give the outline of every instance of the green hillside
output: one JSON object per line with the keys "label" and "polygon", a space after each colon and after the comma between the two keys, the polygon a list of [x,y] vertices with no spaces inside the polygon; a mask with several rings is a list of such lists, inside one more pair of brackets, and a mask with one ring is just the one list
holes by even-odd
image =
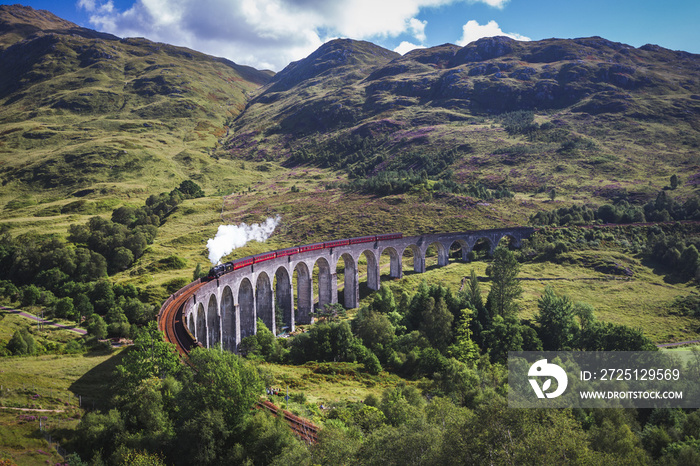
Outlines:
{"label": "green hillside", "polygon": [[424,172],[432,179],[445,179],[461,184],[480,183],[491,189],[506,187],[516,192],[531,194],[555,189],[581,200],[617,200],[622,192],[640,201],[656,194],[674,173],[687,175],[683,181],[693,188],[700,169],[698,150],[700,142],[700,56],[649,45],[637,48],[596,37],[570,40],[554,39],[521,43],[504,37],[484,38],[463,47],[449,45],[416,50],[400,57],[362,42],[343,40],[329,42],[309,57],[287,67],[255,95],[245,112],[236,119],[233,130],[219,154],[223,157],[279,161],[289,166],[309,163],[341,170],[351,178],[363,180],[392,171]]}
{"label": "green hillside", "polygon": [[122,39],[82,28],[62,20],[47,12],[19,6],[0,6],[0,176],[3,186],[0,195],[5,204],[22,194],[30,197],[29,202],[43,200],[50,192],[55,197],[135,194],[141,198],[191,177],[216,190],[225,186],[226,175],[220,172],[235,172],[232,167],[210,158],[209,152],[227,132],[225,124],[245,107],[248,93],[268,81],[271,74],[186,49],[140,39]]}

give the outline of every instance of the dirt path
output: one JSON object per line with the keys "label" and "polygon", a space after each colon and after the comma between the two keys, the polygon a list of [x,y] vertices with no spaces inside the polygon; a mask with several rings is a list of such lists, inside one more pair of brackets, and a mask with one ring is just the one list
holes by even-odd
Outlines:
{"label": "dirt path", "polygon": [[65,412],[65,410],[61,410],[57,409],[58,410],[46,409],[23,408],[9,407],[0,407],[0,409],[4,409],[21,411],[42,412],[60,413]]}
{"label": "dirt path", "polygon": [[23,317],[28,318],[41,323],[68,330],[73,331],[82,335],[86,335],[87,331],[83,329],[71,327],[56,323],[52,321],[42,319],[32,314],[19,310],[0,305],[0,309],[7,311],[11,313],[17,314]]}
{"label": "dirt path", "polygon": [[700,343],[700,340],[691,340],[687,341],[677,342],[668,343],[664,343],[656,344],[656,346],[660,348],[677,346],[689,344],[696,344]]}

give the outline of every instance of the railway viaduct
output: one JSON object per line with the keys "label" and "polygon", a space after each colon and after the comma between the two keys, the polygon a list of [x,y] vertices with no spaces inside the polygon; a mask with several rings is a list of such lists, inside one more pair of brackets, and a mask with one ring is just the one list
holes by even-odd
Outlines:
{"label": "railway viaduct", "polygon": [[[277,322],[281,321],[292,332],[296,323],[305,324],[311,323],[316,287],[319,305],[338,303],[337,267],[344,266],[344,307],[355,308],[359,302],[359,261],[363,255],[367,265],[367,287],[372,290],[380,290],[380,257],[387,255],[390,263],[389,277],[401,278],[403,274],[403,258],[412,254],[414,272],[423,273],[426,268],[426,253],[431,245],[436,247],[438,267],[448,265],[450,250],[456,251],[458,244],[463,262],[468,260],[468,255],[478,242],[485,243],[491,256],[502,238],[509,238],[512,246],[517,247],[534,232],[533,228],[520,227],[455,233],[431,234],[389,240],[347,245],[305,252],[261,262],[230,272],[199,286],[186,301],[183,308],[183,323],[195,339],[205,347],[217,347],[236,352],[243,338],[256,333],[256,322],[259,317],[275,334]],[[276,313],[280,313],[282,318],[276,320]]]}

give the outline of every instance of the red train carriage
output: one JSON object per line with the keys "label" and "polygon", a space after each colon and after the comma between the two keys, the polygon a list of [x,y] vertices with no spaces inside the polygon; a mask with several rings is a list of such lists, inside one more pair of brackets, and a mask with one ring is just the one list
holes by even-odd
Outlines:
{"label": "red train carriage", "polygon": [[317,250],[323,249],[324,247],[324,243],[313,243],[315,244],[311,244],[300,246],[299,247],[299,253]]}
{"label": "red train carriage", "polygon": [[328,242],[324,242],[323,245],[324,248],[332,248],[341,246],[345,246],[351,243],[349,239],[344,239],[342,240],[337,240]]}
{"label": "red train carriage", "polygon": [[376,241],[377,236],[365,236],[363,237],[358,237],[352,238],[349,240],[349,244],[356,244],[372,242]]}
{"label": "red train carriage", "polygon": [[294,248],[289,248],[281,250],[276,251],[276,257],[284,257],[296,254],[299,252],[299,247],[292,247]]}
{"label": "red train carriage", "polygon": [[254,258],[250,256],[244,258],[236,260],[232,262],[233,268],[233,270],[237,270],[239,269],[253,264],[253,260]]}
{"label": "red train carriage", "polygon": [[253,256],[253,263],[257,263],[273,259],[276,257],[276,251],[265,253],[264,253]]}
{"label": "red train carriage", "polygon": [[377,235],[376,238],[377,241],[381,241],[397,239],[401,239],[403,235],[401,234],[403,233],[389,233],[391,234],[387,234]]}

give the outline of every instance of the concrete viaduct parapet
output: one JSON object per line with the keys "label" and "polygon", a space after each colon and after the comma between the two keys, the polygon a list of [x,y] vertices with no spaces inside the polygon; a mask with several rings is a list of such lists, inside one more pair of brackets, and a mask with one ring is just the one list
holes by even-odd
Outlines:
{"label": "concrete viaduct parapet", "polygon": [[[358,263],[363,255],[367,265],[367,287],[372,290],[380,290],[380,257],[385,254],[390,258],[390,278],[400,278],[404,275],[402,261],[405,250],[412,251],[414,272],[425,273],[426,253],[431,244],[437,246],[438,266],[448,265],[450,250],[455,243],[460,244],[462,261],[468,261],[468,254],[481,239],[487,241],[490,256],[503,237],[510,237],[512,247],[517,247],[534,232],[533,228],[520,227],[455,233],[429,234],[389,240],[347,245],[304,252],[250,265],[223,275],[206,283],[186,302],[184,309],[184,321],[192,335],[206,347],[217,347],[236,352],[243,338],[257,333],[256,322],[258,317],[276,334],[279,321],[292,332],[296,323],[305,324],[311,323],[314,306],[314,283],[317,289],[318,307],[338,302],[337,268],[341,263],[344,267],[344,307],[355,308],[359,302],[359,282]],[[296,276],[296,287],[292,285]],[[314,268],[318,271],[314,278]],[[275,318],[278,312],[281,318]]]}

